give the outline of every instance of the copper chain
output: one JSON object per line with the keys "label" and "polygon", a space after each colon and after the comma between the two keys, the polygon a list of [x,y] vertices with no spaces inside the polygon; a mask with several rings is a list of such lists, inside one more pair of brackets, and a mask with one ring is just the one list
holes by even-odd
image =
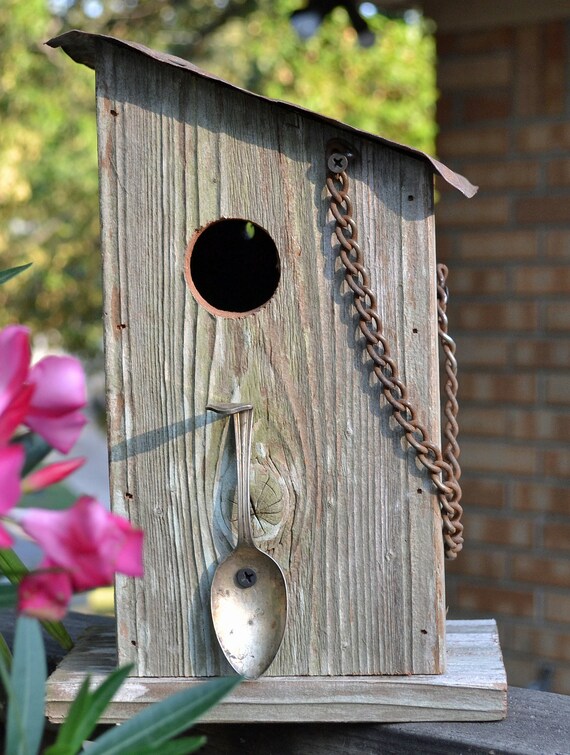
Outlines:
{"label": "copper chain", "polygon": [[335,221],[335,234],[339,244],[339,254],[345,269],[345,280],[354,294],[354,304],[359,316],[359,327],[366,341],[366,350],[373,363],[373,371],[380,382],[383,393],[393,410],[393,414],[421,463],[428,470],[436,490],[441,511],[444,548],[447,559],[454,559],[462,547],[463,541],[460,476],[457,413],[457,366],[454,340],[448,335],[446,309],[448,294],[446,283],[447,269],[444,265],[437,265],[438,318],[439,335],[444,354],[446,379],[444,389],[446,398],[444,411],[445,419],[444,432],[445,444],[442,451],[429,439],[427,431],[418,420],[416,411],[409,401],[407,389],[400,379],[397,366],[391,355],[377,307],[377,299],[370,287],[370,276],[363,262],[363,254],[358,242],[358,229],[353,217],[353,206],[348,193],[349,179],[346,170],[348,162],[345,155],[334,153],[329,161],[329,174],[326,182],[330,197],[330,208]]}

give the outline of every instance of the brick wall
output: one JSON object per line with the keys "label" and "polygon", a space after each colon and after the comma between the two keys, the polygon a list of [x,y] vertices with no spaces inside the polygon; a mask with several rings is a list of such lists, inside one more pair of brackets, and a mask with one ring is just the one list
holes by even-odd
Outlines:
{"label": "brick wall", "polygon": [[552,668],[551,690],[570,694],[570,74],[570,17],[568,22],[439,35],[438,39],[440,103],[438,156],[481,187],[477,197],[468,201],[439,183],[441,198],[436,210],[439,256],[450,265],[450,326],[457,339],[461,378],[460,414],[466,533],[467,543],[457,562],[448,567],[448,601],[451,616],[494,616],[498,620],[510,684],[525,686],[537,679],[544,664]]}

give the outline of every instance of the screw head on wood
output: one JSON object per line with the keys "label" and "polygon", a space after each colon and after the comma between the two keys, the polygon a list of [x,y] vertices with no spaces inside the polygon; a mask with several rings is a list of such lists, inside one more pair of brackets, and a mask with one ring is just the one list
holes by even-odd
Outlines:
{"label": "screw head on wood", "polygon": [[245,589],[252,587],[256,583],[257,579],[257,575],[254,569],[246,567],[239,570],[236,574],[236,580],[239,586]]}
{"label": "screw head on wood", "polygon": [[333,152],[328,159],[328,167],[331,172],[338,173],[345,171],[348,166],[348,158],[345,154],[338,152]]}

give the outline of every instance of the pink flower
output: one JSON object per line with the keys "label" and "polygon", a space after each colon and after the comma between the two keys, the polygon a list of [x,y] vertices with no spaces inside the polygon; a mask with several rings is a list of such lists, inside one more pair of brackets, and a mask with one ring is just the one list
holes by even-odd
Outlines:
{"label": "pink flower", "polygon": [[63,453],[67,453],[73,446],[87,420],[80,410],[86,405],[86,389],[83,368],[78,360],[69,356],[48,356],[39,361],[29,372],[29,381],[34,387],[29,410],[24,420],[30,429],[38,433],[52,446]]}
{"label": "pink flower", "polygon": [[65,616],[69,602],[72,596],[72,586],[69,574],[62,571],[39,571],[27,575],[22,579],[18,587],[18,612],[42,620],[59,621]]}
{"label": "pink flower", "polygon": [[6,443],[11,437],[14,431],[23,420],[28,411],[34,387],[26,383],[30,360],[30,351],[28,330],[23,326],[13,325],[7,327],[0,331],[0,443]]}
{"label": "pink flower", "polygon": [[[21,485],[20,478],[25,456],[23,447],[19,445],[11,445],[0,448],[0,515],[7,514],[17,503],[21,495]],[[13,541],[11,537],[0,523],[0,548],[6,548],[11,546]]]}
{"label": "pink flower", "polygon": [[35,492],[64,479],[84,464],[86,458],[82,457],[53,463],[43,467],[29,474],[22,482],[22,488],[24,492]]}
{"label": "pink flower", "polygon": [[43,548],[45,557],[39,568],[57,568],[65,570],[69,575],[74,593],[111,584],[115,573],[119,572],[131,576],[142,576],[142,531],[133,528],[128,521],[109,512],[93,498],[85,496],[77,501],[72,508],[64,511],[52,511],[32,508],[12,512],[13,518],[20,523],[25,532]]}
{"label": "pink flower", "polygon": [[80,361],[68,356],[47,356],[30,369],[29,329],[14,324],[0,331],[0,443],[6,442],[19,424],[23,422],[32,430],[40,435],[52,446],[63,453],[67,453],[75,442],[86,420],[80,410],[86,403],[85,377]]}

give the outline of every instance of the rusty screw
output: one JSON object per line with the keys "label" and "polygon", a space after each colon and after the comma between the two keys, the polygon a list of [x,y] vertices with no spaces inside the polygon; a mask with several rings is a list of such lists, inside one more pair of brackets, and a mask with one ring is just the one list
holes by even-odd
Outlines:
{"label": "rusty screw", "polygon": [[348,158],[345,154],[338,152],[333,152],[330,156],[328,160],[328,167],[331,172],[336,173],[340,173],[345,171],[348,166]]}
{"label": "rusty screw", "polygon": [[236,574],[236,579],[239,586],[245,589],[251,587],[256,583],[257,579],[257,575],[254,569],[246,567],[239,570]]}

